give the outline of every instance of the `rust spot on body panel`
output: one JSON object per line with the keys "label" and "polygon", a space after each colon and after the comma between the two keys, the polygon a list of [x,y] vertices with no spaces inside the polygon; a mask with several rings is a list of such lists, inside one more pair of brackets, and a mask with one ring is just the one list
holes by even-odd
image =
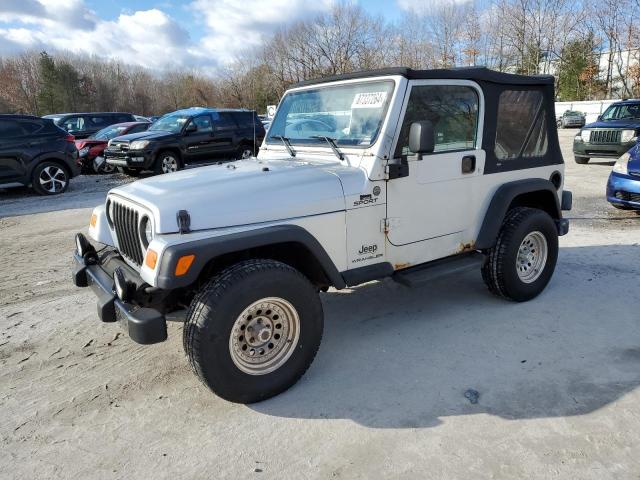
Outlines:
{"label": "rust spot on body panel", "polygon": [[409,263],[401,263],[399,264],[394,264],[393,268],[395,269],[393,270],[399,270],[407,268],[412,265]]}

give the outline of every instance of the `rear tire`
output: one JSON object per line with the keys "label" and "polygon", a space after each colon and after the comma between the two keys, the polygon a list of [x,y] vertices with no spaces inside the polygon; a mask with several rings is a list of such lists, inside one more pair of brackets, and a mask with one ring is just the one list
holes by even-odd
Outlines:
{"label": "rear tire", "polygon": [[52,161],[44,161],[36,166],[32,174],[31,180],[34,191],[40,195],[55,195],[63,193],[67,190],[69,184],[70,176],[67,168],[56,162]]}
{"label": "rear tire", "polygon": [[589,157],[575,156],[574,155],[575,162],[578,164],[586,164],[588,163],[590,158]]}
{"label": "rear tire", "polygon": [[236,153],[236,159],[247,159],[256,156],[256,154],[253,149],[251,145],[246,144],[242,144],[238,149]]}
{"label": "rear tire", "polygon": [[274,260],[255,259],[241,262],[224,270],[202,287],[191,303],[183,333],[183,347],[194,372],[215,394],[231,402],[250,403],[261,401],[281,393],[296,383],[312,363],[321,341],[323,326],[322,305],[314,287],[306,277],[290,266]]}
{"label": "rear tire", "polygon": [[502,226],[495,246],[490,249],[482,269],[483,279],[491,292],[499,296],[519,302],[526,301],[534,298],[542,292],[550,280],[556,265],[558,253],[558,235],[554,220],[545,212],[534,208],[518,207],[508,212]]}

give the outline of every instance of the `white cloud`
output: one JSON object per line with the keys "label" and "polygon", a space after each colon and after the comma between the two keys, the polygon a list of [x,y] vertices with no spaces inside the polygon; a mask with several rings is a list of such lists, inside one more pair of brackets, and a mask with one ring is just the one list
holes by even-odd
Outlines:
{"label": "white cloud", "polygon": [[101,19],[87,5],[84,0],[1,0],[0,5],[0,54],[8,54],[28,49],[62,50],[114,59],[156,69],[180,67],[199,67],[213,72],[216,67],[233,61],[242,51],[260,46],[265,39],[278,28],[297,20],[309,17],[330,9],[334,0],[193,0],[186,8],[193,16],[193,21],[202,33],[201,38],[190,38],[188,31],[193,26],[180,24],[160,7],[141,11],[124,11],[114,20]]}
{"label": "white cloud", "polygon": [[206,49],[208,54],[213,54],[221,63],[227,63],[234,60],[235,55],[245,50],[260,46],[266,37],[280,27],[301,19],[307,18],[329,10],[333,2],[332,0],[194,0],[190,7],[197,15],[202,16],[207,32],[202,41],[202,46]]}
{"label": "white cloud", "polygon": [[[194,66],[200,61],[190,48],[192,43],[186,30],[165,13],[157,9],[121,14],[113,21],[100,20],[87,8],[81,0],[39,0],[47,15],[37,16],[26,10],[9,12],[4,11],[0,12],[0,22],[22,23],[21,27],[0,28],[0,54],[29,49],[41,49],[50,51],[65,50],[80,54],[88,54],[158,69],[181,66]],[[82,24],[86,28],[75,28],[76,23]],[[71,15],[69,9],[76,11]]]}

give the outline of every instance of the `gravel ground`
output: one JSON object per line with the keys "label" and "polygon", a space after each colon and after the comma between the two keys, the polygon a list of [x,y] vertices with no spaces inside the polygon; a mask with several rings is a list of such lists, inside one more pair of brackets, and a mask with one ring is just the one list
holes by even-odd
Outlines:
{"label": "gravel ground", "polygon": [[[611,162],[597,162],[584,166],[573,163],[570,147],[573,129],[559,132],[567,165],[567,187],[574,192],[571,233],[561,239],[560,263],[548,288],[539,298],[525,304],[507,303],[488,295],[478,273],[436,281],[429,289],[408,289],[388,280],[322,296],[326,316],[324,341],[312,367],[296,387],[275,398],[253,406],[232,405],[212,395],[190,372],[181,348],[181,324],[170,324],[168,342],[145,347],[134,344],[113,325],[98,322],[93,293],[72,287],[69,274],[74,232],[86,229],[91,209],[111,187],[128,179],[118,176],[76,178],[68,195],[43,200],[25,189],[0,192],[0,449],[1,478],[395,478],[522,478],[639,479],[640,470],[640,299],[638,295],[640,216],[611,208],[603,198]],[[472,405],[464,394],[469,388],[479,391],[478,403]]]}

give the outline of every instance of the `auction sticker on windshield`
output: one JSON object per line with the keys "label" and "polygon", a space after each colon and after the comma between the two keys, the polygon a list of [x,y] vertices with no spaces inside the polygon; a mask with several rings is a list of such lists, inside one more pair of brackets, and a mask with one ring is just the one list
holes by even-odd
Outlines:
{"label": "auction sticker on windshield", "polygon": [[382,108],[386,101],[387,96],[387,92],[367,92],[363,93],[357,93],[354,98],[351,108],[353,109],[358,108]]}

